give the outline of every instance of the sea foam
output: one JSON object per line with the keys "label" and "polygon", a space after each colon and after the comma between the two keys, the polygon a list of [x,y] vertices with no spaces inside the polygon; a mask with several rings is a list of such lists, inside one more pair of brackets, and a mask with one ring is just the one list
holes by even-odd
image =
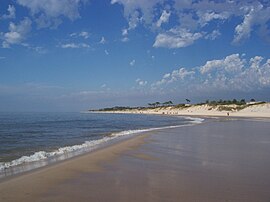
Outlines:
{"label": "sea foam", "polygon": [[90,151],[94,149],[98,146],[109,141],[125,136],[133,135],[142,133],[147,132],[164,129],[176,128],[184,126],[197,124],[202,123],[205,119],[189,117],[183,117],[188,120],[189,120],[189,123],[184,125],[180,125],[170,126],[151,128],[145,129],[129,130],[113,133],[109,136],[106,136],[101,139],[95,140],[85,141],[84,143],[77,145],[62,147],[54,151],[49,152],[43,151],[39,151],[29,156],[23,156],[17,159],[13,160],[9,162],[0,162],[0,171],[3,170],[16,166],[28,163],[35,162],[62,155],[78,151]]}

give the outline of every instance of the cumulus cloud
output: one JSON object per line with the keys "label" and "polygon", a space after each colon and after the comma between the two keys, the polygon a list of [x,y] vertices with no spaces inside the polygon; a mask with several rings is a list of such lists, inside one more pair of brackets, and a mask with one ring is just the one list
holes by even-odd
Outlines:
{"label": "cumulus cloud", "polygon": [[203,66],[197,67],[192,68],[191,70],[183,67],[179,69],[175,70],[170,73],[165,74],[160,81],[154,82],[151,86],[155,89],[166,88],[167,85],[171,90],[170,84],[179,85],[183,87],[178,89],[188,88],[198,92],[216,91],[220,92],[223,90],[232,92],[233,91],[238,91],[243,92],[254,91],[258,90],[262,88],[270,88],[270,59],[265,59],[260,56],[256,56],[249,59],[245,58],[244,54],[234,54],[224,57],[226,58],[207,61]]}
{"label": "cumulus cloud", "polygon": [[[111,3],[114,4],[118,3],[124,7],[124,15],[128,22],[128,26],[122,33],[125,42],[128,40],[128,32],[141,24],[148,28],[156,34],[156,39],[154,47],[177,48],[185,47],[191,45],[199,38],[214,40],[218,38],[221,34],[219,30],[225,21],[230,23],[232,18],[241,22],[234,27],[235,31],[234,39],[232,37],[232,43],[236,44],[249,38],[254,31],[259,29],[264,38],[268,38],[265,33],[270,33],[269,27],[270,13],[270,5],[264,1],[215,1],[205,0],[195,1],[185,0],[169,2],[164,0],[141,0],[137,1],[123,0],[112,0]],[[174,21],[173,28],[162,27],[162,24],[167,22],[172,15],[179,20]],[[187,40],[179,34],[174,33],[176,30],[188,30],[190,40]],[[167,10],[158,9],[162,6]],[[160,28],[157,31],[154,27]],[[177,45],[171,45],[175,42]]]}
{"label": "cumulus cloud", "polygon": [[158,4],[162,4],[165,0],[140,0],[136,1],[124,0],[111,0],[111,4],[119,4],[123,6],[124,8],[124,17],[127,19],[128,23],[128,27],[123,29],[122,36],[123,36],[122,41],[125,42],[129,40],[127,36],[129,31],[133,30],[134,29],[140,24],[144,23],[148,25],[152,25],[155,17],[154,13],[154,9]]}
{"label": "cumulus cloud", "polygon": [[80,6],[87,0],[63,0],[59,1],[51,0],[17,0],[18,4],[20,4],[20,5],[28,8],[38,24],[40,28],[53,26],[56,27],[61,23],[61,17],[66,17],[71,20],[74,20],[80,17],[79,10]]}
{"label": "cumulus cloud", "polygon": [[66,43],[68,44],[64,44],[60,45],[60,47],[65,49],[70,48],[72,49],[77,48],[75,49],[80,48],[90,48],[90,46],[88,44],[84,43]]}
{"label": "cumulus cloud", "polygon": [[167,23],[169,20],[171,13],[166,11],[167,10],[164,10],[161,15],[159,19],[160,20],[158,20],[156,25],[158,26],[156,27],[160,27],[163,23]]}
{"label": "cumulus cloud", "polygon": [[15,44],[19,44],[23,45],[23,41],[25,40],[31,29],[31,25],[32,23],[30,19],[28,18],[24,18],[24,19],[17,24],[16,24],[12,22],[9,25],[9,31],[5,33],[1,33],[1,38],[3,39],[2,46],[2,47],[7,48],[11,47],[9,46]]}
{"label": "cumulus cloud", "polygon": [[255,26],[258,26],[265,27],[265,26],[270,19],[270,14],[269,16],[270,11],[270,7],[266,8],[264,8],[262,4],[258,3],[258,5],[247,7],[242,7],[241,9],[247,12],[244,16],[244,18],[242,23],[236,26],[235,31],[235,35],[233,41],[233,43],[239,43],[250,37],[251,33],[254,29]]}
{"label": "cumulus cloud", "polygon": [[139,21],[142,22],[144,22],[148,24],[151,24],[155,16],[154,15],[154,8],[159,4],[161,4],[165,1],[163,0],[140,0],[136,1],[124,0],[111,0],[111,3],[114,4],[118,3],[119,4],[123,5],[124,9],[124,14],[127,19],[130,22],[135,20],[133,19],[137,19],[136,22],[136,26]]}
{"label": "cumulus cloud", "polygon": [[14,6],[13,5],[9,5],[7,10],[8,12],[8,14],[5,14],[1,17],[0,16],[0,20],[2,18],[3,19],[14,19],[16,16],[16,10]]}
{"label": "cumulus cloud", "polygon": [[188,77],[191,77],[196,73],[192,70],[188,70],[185,68],[180,68],[177,70],[175,70],[170,73],[165,74],[162,78],[162,79],[152,84],[152,87],[156,87],[161,86],[165,84],[169,84],[174,82],[183,80]]}
{"label": "cumulus cloud", "polygon": [[174,28],[164,33],[158,34],[155,40],[153,47],[157,47],[176,48],[182,48],[188,46],[192,44],[197,40],[203,37],[203,34],[201,33],[191,33],[189,30],[185,29],[178,28]]}
{"label": "cumulus cloud", "polygon": [[201,67],[200,70],[202,74],[205,74],[212,71],[217,70],[217,71],[224,70],[227,72],[233,72],[231,73],[240,72],[244,66],[245,62],[245,60],[241,59],[239,54],[233,54],[223,58],[225,59],[207,61],[206,64]]}

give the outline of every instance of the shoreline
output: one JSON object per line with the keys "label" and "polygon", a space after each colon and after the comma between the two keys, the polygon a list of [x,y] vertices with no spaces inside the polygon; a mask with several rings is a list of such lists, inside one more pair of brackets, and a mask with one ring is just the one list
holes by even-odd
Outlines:
{"label": "shoreline", "polygon": [[270,162],[268,156],[270,150],[268,146],[270,139],[268,134],[269,124],[262,121],[257,121],[237,119],[223,119],[218,120],[214,119],[196,125],[148,132],[138,135],[97,150],[48,166],[0,182],[0,201],[23,201],[78,201],[174,201],[180,198],[184,201],[205,201],[209,202],[222,201],[232,201],[243,202],[264,201],[270,197],[268,190],[270,179],[267,174],[270,167]]}
{"label": "shoreline", "polygon": [[[77,158],[81,158],[85,156],[90,155],[103,150],[111,147],[116,146],[119,144],[124,143],[137,137],[139,137],[144,136],[144,132],[143,134],[135,134],[131,136],[127,136],[123,138],[117,139],[111,140],[113,141],[103,143],[103,144],[88,151],[79,151],[78,154],[72,154],[72,152],[70,152],[70,156],[60,160],[57,160],[57,156],[54,161],[50,161],[50,159],[48,159],[42,160],[46,162],[47,163],[43,163],[38,161],[31,162],[31,163],[42,164],[44,164],[40,166],[31,168],[31,169],[19,172],[5,176],[0,178],[0,184],[17,178],[26,175],[48,169],[55,166],[60,166],[60,164],[64,164],[70,161],[76,160]],[[24,167],[24,165],[18,165],[18,169],[23,169],[19,167]]]}
{"label": "shoreline", "polygon": [[[6,179],[11,178],[14,176],[19,176],[32,171],[41,169],[45,167],[53,165],[70,160],[71,159],[82,156],[86,154],[94,152],[98,150],[103,149],[122,142],[140,135],[153,131],[162,130],[172,128],[176,128],[184,126],[194,125],[202,122],[205,119],[195,118],[184,117],[188,120],[187,124],[180,125],[164,126],[155,128],[151,128],[128,130],[118,132],[114,132],[107,136],[97,140],[93,140],[87,141],[79,145],[74,145],[60,148],[54,151],[48,152],[42,151],[38,151],[33,154],[29,156],[23,156],[19,158],[9,162],[4,163],[0,169],[0,182]],[[41,152],[41,157],[38,159],[35,157],[40,155]],[[33,160],[30,159],[33,157]]]}
{"label": "shoreline", "polygon": [[[186,107],[182,108],[168,107],[162,107],[142,109],[129,109],[123,110],[101,111],[93,111],[83,112],[86,113],[111,113],[136,114],[167,115],[187,116],[198,117],[226,117],[249,118],[270,118],[270,103],[263,103],[265,104],[253,105],[247,106],[246,108],[239,110],[220,110],[217,108],[221,106],[217,106],[215,107],[208,105],[193,105]],[[225,107],[225,108],[229,106],[230,105],[226,106]]]}
{"label": "shoreline", "polygon": [[[6,201],[7,197],[11,201],[33,201],[33,198],[26,195],[25,193],[30,192],[38,192],[35,194],[41,194],[44,189],[49,188],[52,184],[56,184],[60,182],[65,179],[70,179],[76,177],[76,170],[82,172],[102,172],[103,168],[102,168],[101,164],[110,162],[117,158],[122,153],[128,150],[137,148],[144,144],[147,134],[142,134],[125,139],[97,149],[93,151],[86,153],[61,161],[51,164],[35,169],[25,172],[14,175],[0,180],[0,201]],[[17,189],[13,188],[17,186]]]}

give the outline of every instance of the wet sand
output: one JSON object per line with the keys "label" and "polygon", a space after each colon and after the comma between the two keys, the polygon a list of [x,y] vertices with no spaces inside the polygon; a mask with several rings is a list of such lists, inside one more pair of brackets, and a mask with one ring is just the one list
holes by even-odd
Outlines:
{"label": "wet sand", "polygon": [[167,201],[200,202],[270,202],[270,177],[269,173],[270,167],[270,120],[227,120],[215,119],[199,125],[157,131],[145,134],[134,138],[91,153],[8,180],[0,183],[0,201],[124,201]]}

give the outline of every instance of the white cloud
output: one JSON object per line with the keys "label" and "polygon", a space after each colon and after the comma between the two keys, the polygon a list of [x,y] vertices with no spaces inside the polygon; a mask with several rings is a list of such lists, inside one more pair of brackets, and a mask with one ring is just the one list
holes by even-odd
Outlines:
{"label": "white cloud", "polygon": [[123,38],[120,40],[123,42],[128,42],[129,40],[128,36],[128,32],[129,30],[125,28],[123,29],[122,30],[122,34]]}
{"label": "white cloud", "polygon": [[134,58],[130,63],[130,66],[134,66],[136,61],[135,60]]}
{"label": "white cloud", "polygon": [[0,60],[6,59],[6,57],[0,56]]}
{"label": "white cloud", "polygon": [[[111,3],[114,4],[118,3],[119,4],[123,5],[124,9],[124,14],[127,19],[129,22],[133,20],[131,19],[136,19],[140,18],[140,22],[144,21],[146,23],[150,25],[154,18],[154,14],[153,10],[157,4],[161,4],[165,1],[163,0],[139,0],[135,1],[125,0],[111,0]],[[139,18],[139,13],[141,13],[141,15]]]}
{"label": "white cloud", "polygon": [[69,18],[70,20],[74,20],[80,17],[79,10],[80,6],[85,2],[87,1],[83,0],[63,0],[59,1],[53,0],[17,0],[17,2],[21,5],[30,9],[31,13],[40,27],[48,27],[52,26],[57,27],[61,22],[61,21],[60,17],[63,16]]}
{"label": "white cloud", "polygon": [[140,79],[139,77],[138,80],[137,78],[135,82],[140,86],[146,86],[148,82]]}
{"label": "white cloud", "polygon": [[128,42],[129,40],[129,38],[127,37],[125,37],[120,40],[123,42]]}
{"label": "white cloud", "polygon": [[108,50],[104,50],[105,54],[108,55],[109,55],[109,54]]}
{"label": "white cloud", "polygon": [[76,38],[81,37],[85,39],[88,39],[90,37],[90,33],[85,31],[81,31],[83,32],[75,33],[70,34],[70,37],[75,37]]}
{"label": "white cloud", "polygon": [[172,74],[168,73],[164,75],[163,78],[166,79],[170,77],[171,75]]}
{"label": "white cloud", "polygon": [[103,35],[99,43],[101,44],[105,44],[106,42],[105,36],[104,38]]}
{"label": "white cloud", "polygon": [[235,31],[235,36],[233,42],[236,43],[240,42],[245,39],[250,37],[251,29],[252,31],[252,26],[256,13],[254,9],[251,9],[251,10],[247,15],[246,14],[242,23],[236,26]]}
{"label": "white cloud", "polygon": [[68,48],[73,48],[71,49],[76,48],[90,48],[90,46],[88,44],[84,43],[66,43],[68,44],[64,44],[60,45],[60,47],[65,49]]}
{"label": "white cloud", "polygon": [[130,30],[135,29],[141,20],[140,15],[138,11],[134,11],[132,15],[130,16],[129,23],[128,21],[129,26],[128,30]]}
{"label": "white cloud", "polygon": [[11,46],[9,45],[18,44],[23,44],[21,43],[25,40],[31,29],[31,25],[32,23],[30,19],[28,18],[23,19],[25,20],[20,21],[17,25],[11,22],[9,25],[9,32],[3,33],[0,34],[2,35],[1,37],[3,40],[2,45],[4,48],[8,48]]}
{"label": "white cloud", "polygon": [[165,74],[162,78],[162,79],[152,84],[152,87],[158,87],[163,85],[172,83],[174,82],[183,80],[188,77],[191,77],[196,73],[192,70],[188,70],[185,68],[180,68],[177,70],[175,70],[170,73]]}
{"label": "white cloud", "polygon": [[156,25],[158,26],[156,27],[160,27],[163,23],[167,23],[169,20],[171,13],[166,11],[167,10],[164,10],[161,15],[159,19],[160,20],[158,20]]}
{"label": "white cloud", "polygon": [[[236,26],[235,30],[235,34],[234,38],[233,43],[239,43],[250,37],[250,36],[252,32],[255,28],[256,26],[258,27],[265,28],[270,19],[270,14],[269,16],[270,11],[270,7],[265,8],[262,4],[258,3],[258,4],[250,6],[244,6],[240,8],[245,12],[244,19],[242,23]],[[266,28],[264,31],[267,32],[270,30]]]}
{"label": "white cloud", "polygon": [[226,12],[216,13],[212,11],[208,12],[204,12],[198,11],[197,14],[199,18],[199,24],[203,27],[205,26],[210,22],[214,20],[225,20],[229,18],[230,17],[230,13],[225,11]]}
{"label": "white cloud", "polygon": [[188,46],[192,44],[197,40],[203,37],[203,34],[201,33],[191,33],[189,30],[180,28],[174,28],[164,33],[158,34],[158,35],[155,40],[153,47],[157,47],[174,48],[182,48]]}
{"label": "white cloud", "polygon": [[90,34],[88,32],[84,31],[83,30],[80,34],[79,32],[79,36],[84,38],[87,39],[89,38]]}
{"label": "white cloud", "polygon": [[8,12],[8,14],[5,14],[1,17],[0,16],[0,20],[2,18],[3,19],[14,19],[16,16],[16,10],[14,6],[13,5],[9,5],[7,10]]}
{"label": "white cloud", "polygon": [[128,34],[128,29],[123,29],[122,32],[122,36],[127,36]]}
{"label": "white cloud", "polygon": [[173,88],[173,86],[178,86],[177,90],[185,89],[189,88],[192,92],[196,93],[209,92],[215,92],[222,93],[223,91],[238,92],[243,92],[254,91],[258,90],[262,88],[270,88],[270,59],[265,60],[262,56],[257,56],[250,58],[248,63],[244,55],[240,56],[242,54],[233,54],[221,59],[207,61],[204,65],[200,67],[196,67],[191,69],[183,68],[178,69],[164,75],[160,80],[155,82],[151,84],[152,88],[159,91],[162,89],[166,91]]}
{"label": "white cloud", "polygon": [[123,5],[124,9],[124,15],[128,22],[128,27],[123,30],[122,35],[124,38],[121,40],[124,42],[128,41],[128,31],[135,29],[138,25],[144,23],[148,25],[152,25],[155,16],[154,13],[154,7],[158,4],[164,2],[164,0],[139,0],[135,1],[125,0],[111,0],[111,4],[119,4]]}
{"label": "white cloud", "polygon": [[213,30],[212,33],[209,34],[205,36],[205,38],[210,40],[214,40],[220,36],[221,34],[219,30]]}
{"label": "white cloud", "polygon": [[245,62],[245,60],[240,58],[240,55],[238,54],[233,54],[228,56],[223,59],[219,60],[215,60],[207,61],[206,64],[201,67],[200,70],[202,74],[205,74],[215,70],[221,71],[219,70],[224,70],[231,73],[240,72],[244,66]]}
{"label": "white cloud", "polygon": [[[111,3],[113,4],[117,3],[123,6],[124,10],[124,15],[129,25],[123,30],[122,35],[125,39],[123,41],[127,41],[129,31],[136,28],[140,24],[157,34],[154,46],[156,47],[177,48],[185,47],[194,43],[199,38],[214,40],[222,34],[219,30],[223,30],[222,25],[226,22],[232,23],[232,19],[239,21],[240,18],[244,20],[235,27],[235,35],[233,40],[234,45],[249,38],[254,31],[260,29],[260,33],[264,38],[269,39],[269,35],[270,31],[269,27],[270,15],[270,5],[264,1],[235,1],[229,0],[219,1],[199,0],[201,1],[180,0],[176,0],[171,4],[164,0],[140,0],[136,1],[124,0],[112,0]],[[154,27],[160,27],[169,20],[170,16],[178,17],[178,21],[173,24],[174,28],[164,28],[156,30]],[[188,32],[191,36],[187,40],[178,34],[172,33],[175,30],[188,30]],[[165,8],[166,10],[157,9],[161,7]]]}

